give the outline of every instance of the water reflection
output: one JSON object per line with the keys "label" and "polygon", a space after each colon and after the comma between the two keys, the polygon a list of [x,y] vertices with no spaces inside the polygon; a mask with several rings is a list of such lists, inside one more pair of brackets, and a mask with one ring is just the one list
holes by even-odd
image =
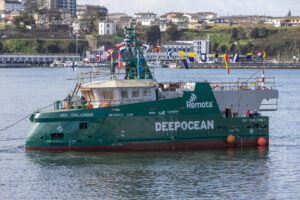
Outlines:
{"label": "water reflection", "polygon": [[[266,187],[263,183],[268,179],[268,170],[267,166],[268,156],[268,149],[233,149],[201,151],[167,152],[141,152],[119,153],[78,153],[74,152],[60,153],[36,152],[26,152],[26,158],[30,165],[29,169],[36,169],[31,171],[36,179],[33,181],[37,184],[47,185],[48,189],[54,189],[61,193],[69,192],[79,198],[112,198],[116,199],[125,198],[133,199],[146,198],[172,198],[205,197],[209,198],[216,197],[232,198],[231,193],[245,195],[243,191],[248,191],[247,197],[253,193],[254,196],[265,196]],[[65,185],[63,189],[57,186],[63,183]]]}

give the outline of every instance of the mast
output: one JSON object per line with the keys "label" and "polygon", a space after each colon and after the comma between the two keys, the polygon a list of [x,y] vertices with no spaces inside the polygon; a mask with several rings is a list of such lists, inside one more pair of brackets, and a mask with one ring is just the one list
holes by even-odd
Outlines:
{"label": "mast", "polygon": [[[131,27],[125,27],[124,33],[125,37],[124,39],[125,45],[125,57],[124,61],[126,62],[126,74],[125,79],[153,79],[152,75],[146,61],[143,56],[142,51],[142,50],[137,44],[135,28]],[[139,56],[141,57],[139,62]]]}

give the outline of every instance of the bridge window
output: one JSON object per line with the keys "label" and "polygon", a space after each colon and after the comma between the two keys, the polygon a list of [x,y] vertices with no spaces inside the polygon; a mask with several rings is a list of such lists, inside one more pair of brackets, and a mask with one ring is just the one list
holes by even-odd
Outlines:
{"label": "bridge window", "polygon": [[144,89],[143,92],[143,96],[151,96],[151,92],[150,89]]}
{"label": "bridge window", "polygon": [[126,90],[121,90],[121,98],[124,99],[128,99],[128,91]]}
{"label": "bridge window", "polygon": [[102,91],[103,100],[104,99],[113,99],[113,91],[109,90],[110,91]]}
{"label": "bridge window", "polygon": [[132,98],[138,98],[140,95],[140,93],[138,89],[134,89],[132,92]]}

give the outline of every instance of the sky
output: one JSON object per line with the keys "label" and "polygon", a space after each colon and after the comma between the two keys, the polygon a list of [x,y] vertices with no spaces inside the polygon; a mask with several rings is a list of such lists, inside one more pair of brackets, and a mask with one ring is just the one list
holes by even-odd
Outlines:
{"label": "sky", "polygon": [[179,11],[184,12],[190,12],[188,13],[207,11],[214,12],[218,14],[218,16],[239,15],[256,15],[279,16],[286,16],[289,10],[291,10],[293,16],[300,16],[300,0],[97,0],[99,1],[91,0],[78,0],[78,4],[82,4],[101,5],[107,7],[110,13],[120,12],[124,12],[130,15],[139,12],[153,12],[160,15],[169,12]]}

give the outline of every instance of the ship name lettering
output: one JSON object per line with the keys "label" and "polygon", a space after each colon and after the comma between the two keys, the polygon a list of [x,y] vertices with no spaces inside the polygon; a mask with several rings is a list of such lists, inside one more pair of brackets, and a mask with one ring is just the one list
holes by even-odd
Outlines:
{"label": "ship name lettering", "polygon": [[198,102],[194,103],[194,102],[187,101],[186,103],[186,107],[189,109],[205,108],[213,108],[213,104],[212,100],[211,102],[205,101],[207,102]]}
{"label": "ship name lettering", "polygon": [[75,113],[71,113],[71,117],[79,118],[80,117],[92,117],[95,115],[92,113],[79,113],[81,114]]}
{"label": "ship name lettering", "polygon": [[161,122],[156,122],[155,125],[155,131],[158,132],[164,132],[171,131],[184,130],[182,131],[191,130],[205,130],[214,129],[214,121],[212,120],[209,120],[205,121],[181,121]]}

